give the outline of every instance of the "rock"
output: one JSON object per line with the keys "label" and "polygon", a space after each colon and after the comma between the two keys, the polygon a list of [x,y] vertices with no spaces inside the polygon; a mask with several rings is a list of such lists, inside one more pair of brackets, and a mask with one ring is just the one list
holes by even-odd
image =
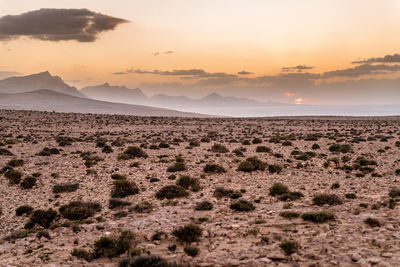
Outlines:
{"label": "rock", "polygon": [[370,257],[372,258],[368,258],[367,261],[368,262],[372,264],[376,264],[380,262],[382,260],[380,258],[376,257]]}
{"label": "rock", "polygon": [[267,259],[268,258],[272,260],[275,261],[285,260],[286,258],[286,256],[284,254],[280,253],[271,253],[267,255]]}
{"label": "rock", "polygon": [[357,261],[361,260],[362,257],[357,253],[353,253],[351,256],[351,260],[355,262],[359,262]]}

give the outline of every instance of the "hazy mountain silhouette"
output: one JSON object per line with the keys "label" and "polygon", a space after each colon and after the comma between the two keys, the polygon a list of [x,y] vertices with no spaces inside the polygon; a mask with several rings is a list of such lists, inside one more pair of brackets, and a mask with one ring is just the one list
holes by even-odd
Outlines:
{"label": "hazy mountain silhouette", "polygon": [[43,72],[26,76],[20,76],[7,78],[0,81],[0,93],[20,93],[33,91],[37,90],[46,89],[69,95],[81,97],[86,97],[81,93],[74,87],[70,86],[64,82],[61,78],[57,76],[53,76],[47,71]]}
{"label": "hazy mountain silhouette", "polygon": [[179,109],[196,108],[219,107],[225,107],[223,108],[231,107],[236,108],[272,106],[283,105],[289,105],[277,102],[261,102],[245,98],[240,98],[229,96],[225,97],[215,93],[209,95],[202,98],[196,99],[183,96],[171,96],[163,94],[157,94],[151,97],[147,97],[139,88],[132,89],[122,86],[111,86],[107,83],[102,85],[86,87],[81,89],[80,92],[90,98],[105,101],[113,101],[122,103],[147,105],[168,108]]}
{"label": "hazy mountain silhouette", "polygon": [[9,94],[0,93],[0,109],[19,110],[26,110],[49,111],[64,112],[87,113],[110,114],[120,114],[140,116],[166,116],[189,117],[205,117],[205,115],[181,112],[173,110],[137,105],[125,104],[102,101],[86,98],[78,97],[49,90],[38,90],[28,92]]}

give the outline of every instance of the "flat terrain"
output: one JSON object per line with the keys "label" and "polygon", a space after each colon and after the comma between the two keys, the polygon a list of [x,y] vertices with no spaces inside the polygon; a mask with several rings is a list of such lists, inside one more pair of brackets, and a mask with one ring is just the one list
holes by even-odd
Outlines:
{"label": "flat terrain", "polygon": [[309,117],[240,119],[196,118],[165,118],[14,111],[0,111],[0,239],[0,266],[117,266],[121,260],[130,257],[130,266],[150,266],[137,263],[138,259],[148,259],[148,255],[157,255],[169,262],[199,266],[400,266],[400,117],[375,118]]}

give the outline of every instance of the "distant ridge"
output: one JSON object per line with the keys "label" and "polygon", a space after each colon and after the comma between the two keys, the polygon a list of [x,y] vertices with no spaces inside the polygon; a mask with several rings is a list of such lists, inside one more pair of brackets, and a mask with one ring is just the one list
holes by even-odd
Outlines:
{"label": "distant ridge", "polygon": [[138,105],[115,103],[79,97],[61,93],[51,90],[44,89],[34,91],[12,94],[0,93],[0,109],[17,110],[25,110],[48,111],[64,112],[85,113],[110,114],[119,114],[139,116],[156,116],[179,117],[211,117],[209,116],[196,113],[182,112],[174,110]]}
{"label": "distant ridge", "polygon": [[90,98],[105,101],[112,101],[131,104],[140,104],[160,107],[178,109],[217,107],[224,107],[243,108],[248,107],[279,106],[291,105],[277,102],[261,102],[254,100],[229,96],[224,97],[216,93],[212,93],[202,98],[196,99],[183,96],[171,96],[163,94],[157,94],[151,97],[147,97],[139,88],[131,89],[124,86],[110,86],[107,82],[106,84],[81,88],[80,92]]}
{"label": "distant ridge", "polygon": [[0,93],[21,93],[44,89],[46,89],[65,94],[80,97],[86,97],[74,87],[70,86],[64,82],[61,78],[57,76],[53,76],[47,71],[35,74],[24,76],[9,77],[0,81]]}

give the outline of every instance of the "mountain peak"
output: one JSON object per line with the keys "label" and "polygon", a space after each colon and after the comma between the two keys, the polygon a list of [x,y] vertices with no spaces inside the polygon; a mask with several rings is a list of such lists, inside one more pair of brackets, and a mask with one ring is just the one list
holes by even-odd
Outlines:
{"label": "mountain peak", "polygon": [[52,77],[52,75],[48,72],[50,71],[43,71],[45,72],[40,72],[36,74],[32,74],[35,76],[48,77]]}
{"label": "mountain peak", "polygon": [[219,99],[224,98],[219,94],[214,92],[204,97],[203,99]]}

